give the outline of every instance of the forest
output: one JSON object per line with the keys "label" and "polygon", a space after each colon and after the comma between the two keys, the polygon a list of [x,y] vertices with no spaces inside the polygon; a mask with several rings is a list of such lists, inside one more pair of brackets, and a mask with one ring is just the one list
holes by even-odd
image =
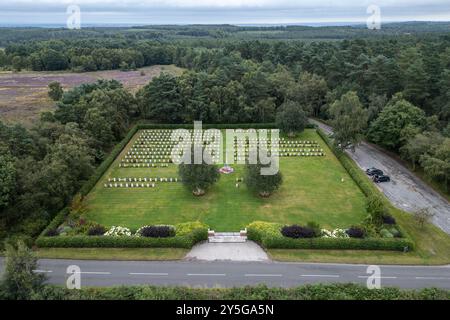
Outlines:
{"label": "forest", "polygon": [[[40,120],[30,129],[18,124],[0,123],[0,238],[5,238],[10,234],[26,234],[29,241],[39,233],[56,213],[68,203],[116,143],[122,139],[131,125],[140,120],[162,123],[190,123],[196,119],[209,123],[260,123],[274,122],[278,113],[294,105],[308,116],[333,124],[336,129],[336,140],[344,147],[349,147],[365,139],[399,156],[436,183],[448,195],[450,168],[450,32],[441,24],[413,26],[406,24],[392,26],[376,36],[369,35],[369,30],[346,27],[326,28],[295,27],[278,29],[280,38],[264,39],[267,29],[254,27],[214,26],[193,26],[182,30],[178,27],[145,27],[126,29],[89,29],[81,31],[81,36],[69,36],[67,31],[44,32],[38,28],[16,34],[7,30],[1,33],[0,68],[17,72],[21,70],[46,71],[69,70],[76,72],[117,69],[128,70],[156,64],[174,64],[188,70],[179,77],[163,74],[134,94],[129,92],[117,81],[101,81],[80,86],[53,96],[56,106],[55,110],[43,113]],[[331,41],[320,41],[320,33],[327,33]]]}

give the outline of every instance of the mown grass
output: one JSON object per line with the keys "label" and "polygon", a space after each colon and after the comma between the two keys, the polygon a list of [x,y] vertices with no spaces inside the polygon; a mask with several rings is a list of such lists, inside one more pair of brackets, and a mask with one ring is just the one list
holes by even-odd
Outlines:
{"label": "mown grass", "polygon": [[100,249],[96,248],[41,248],[36,251],[37,258],[60,259],[93,260],[114,260],[135,261],[133,260],[142,261],[149,260],[153,261],[164,260],[182,260],[188,251],[187,249],[175,248],[104,248]]}
{"label": "mown grass", "polygon": [[[119,225],[135,229],[147,224],[174,223],[198,220],[204,222],[217,231],[238,231],[251,222],[257,220],[285,223],[305,223],[309,221],[315,221],[327,228],[346,227],[359,222],[366,216],[364,207],[365,197],[336,158],[314,130],[306,130],[297,138],[301,140],[317,140],[326,152],[326,157],[311,157],[281,158],[280,167],[284,180],[282,187],[270,199],[262,199],[253,194],[241,183],[237,189],[235,179],[244,175],[244,166],[235,166],[236,172],[230,175],[222,175],[219,181],[205,197],[196,198],[179,183],[158,183],[155,189],[138,189],[104,188],[103,185],[109,177],[177,177],[177,167],[173,165],[168,168],[149,169],[137,168],[119,168],[118,165],[121,154],[87,198],[88,218],[106,226]],[[123,153],[127,152],[136,137],[134,137]]]}

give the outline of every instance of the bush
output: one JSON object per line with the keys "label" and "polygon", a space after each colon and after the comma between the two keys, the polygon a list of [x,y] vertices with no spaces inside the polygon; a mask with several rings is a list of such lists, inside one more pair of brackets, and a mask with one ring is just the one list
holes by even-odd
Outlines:
{"label": "bush", "polygon": [[282,235],[286,237],[293,238],[313,238],[315,235],[314,230],[310,228],[296,225],[291,225],[293,226],[284,226],[281,230]]}
{"label": "bush", "polygon": [[136,234],[139,236],[145,237],[156,238],[162,238],[171,237],[175,236],[175,229],[173,226],[163,225],[156,225],[154,226],[145,226],[139,229]]}
{"label": "bush", "polygon": [[356,226],[352,226],[345,232],[352,238],[364,238],[365,234],[365,230],[363,228]]}
{"label": "bush", "polygon": [[57,236],[59,235],[59,231],[58,233],[57,229],[51,229],[47,231],[45,235],[48,237],[52,237]]}
{"label": "bush", "polygon": [[380,231],[380,235],[384,238],[392,238],[394,237],[392,233],[388,230],[387,229],[383,229],[381,230]]}
{"label": "bush", "polygon": [[87,232],[87,235],[90,236],[99,236],[103,235],[106,231],[106,228],[104,226],[100,225],[96,225],[91,227],[90,227]]}
{"label": "bush", "polygon": [[306,226],[311,229],[312,229],[314,233],[314,237],[320,237],[322,234],[322,230],[320,224],[316,222],[310,221],[312,222],[308,222]]}
{"label": "bush", "polygon": [[383,222],[383,218],[387,213],[387,209],[384,204],[382,198],[378,195],[372,195],[367,198],[366,203],[366,209],[367,211],[370,215],[372,219],[372,223],[378,226],[382,224]]}
{"label": "bush", "polygon": [[396,223],[396,222],[395,218],[390,215],[383,215],[382,219],[384,224],[391,225],[395,225]]}

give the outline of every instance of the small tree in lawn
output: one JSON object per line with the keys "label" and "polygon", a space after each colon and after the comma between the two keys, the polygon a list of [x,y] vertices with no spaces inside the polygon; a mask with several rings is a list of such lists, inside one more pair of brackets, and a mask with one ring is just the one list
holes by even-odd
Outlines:
{"label": "small tree in lawn", "polygon": [[62,87],[60,83],[55,81],[56,82],[51,82],[48,86],[49,89],[48,94],[51,99],[55,101],[59,101],[62,97],[64,92]]}
{"label": "small tree in lawn", "polygon": [[178,168],[179,175],[182,180],[183,185],[189,189],[196,196],[200,196],[204,195],[207,191],[213,184],[217,182],[220,177],[217,166],[207,163],[203,157],[201,164],[195,164],[193,160],[194,158],[192,152],[191,157],[191,164],[180,164]]}
{"label": "small tree in lawn", "polygon": [[279,172],[273,175],[262,175],[261,170],[264,166],[260,164],[249,164],[246,168],[246,176],[244,181],[249,189],[250,190],[258,194],[262,197],[267,198],[281,186],[282,182],[282,174]]}
{"label": "small tree in lawn", "polygon": [[424,227],[426,223],[430,222],[430,221],[435,215],[435,213],[431,212],[429,208],[423,208],[414,212],[414,218],[421,228],[423,228]]}
{"label": "small tree in lawn", "polygon": [[307,124],[307,115],[303,110],[300,105],[292,101],[288,101],[281,105],[277,111],[276,118],[276,122],[279,129],[290,137],[294,137],[298,132],[302,132],[305,128]]}
{"label": "small tree in lawn", "polygon": [[37,259],[33,253],[23,242],[19,241],[16,248],[10,244],[6,244],[6,256],[5,271],[0,286],[1,291],[0,296],[4,296],[3,298],[15,300],[24,300],[32,298],[34,295],[38,294],[42,287],[45,280],[45,275],[36,273],[32,270],[37,270]]}

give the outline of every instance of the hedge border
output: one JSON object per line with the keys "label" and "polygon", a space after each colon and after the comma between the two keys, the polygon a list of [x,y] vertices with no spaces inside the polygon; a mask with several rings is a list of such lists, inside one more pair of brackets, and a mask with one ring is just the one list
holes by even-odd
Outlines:
{"label": "hedge border", "polygon": [[321,238],[295,239],[282,236],[281,232],[277,231],[275,235],[272,228],[281,228],[280,224],[272,223],[265,223],[267,229],[261,228],[257,228],[251,224],[247,226],[248,235],[248,239],[252,240],[259,243],[264,247],[268,249],[311,249],[348,250],[374,250],[397,251],[408,251],[412,249],[414,244],[407,238],[392,239],[384,238],[367,238],[363,239],[349,238]]}
{"label": "hedge border", "polygon": [[[320,128],[316,128],[317,132],[333,152],[343,166],[347,172],[365,195],[367,197],[374,195],[379,196],[385,205],[389,213],[394,216],[391,204],[380,190],[374,186],[373,182],[366,175],[346,153],[336,148],[329,138]],[[404,229],[402,226],[397,224],[396,226],[404,238],[410,240],[413,249],[415,245],[414,242],[408,233]]]}
{"label": "hedge border", "polygon": [[193,230],[190,234],[186,235],[163,238],[152,238],[128,236],[119,237],[109,236],[87,236],[83,235],[79,236],[63,236],[47,237],[42,235],[37,239],[36,244],[38,247],[75,248],[169,248],[190,248],[198,242],[207,240],[207,228],[199,228]]}

